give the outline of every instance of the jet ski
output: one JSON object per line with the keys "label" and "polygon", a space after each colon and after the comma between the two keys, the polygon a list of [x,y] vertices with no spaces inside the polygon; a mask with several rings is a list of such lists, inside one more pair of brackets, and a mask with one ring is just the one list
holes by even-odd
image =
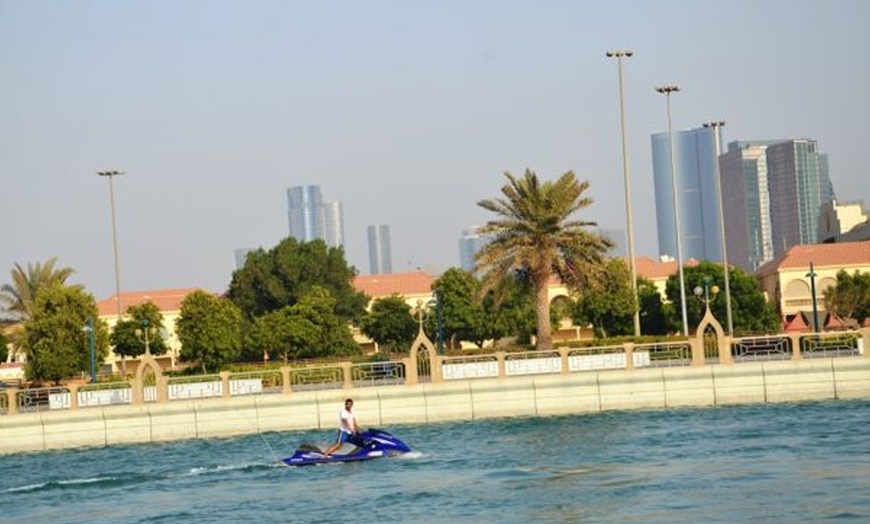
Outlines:
{"label": "jet ski", "polygon": [[283,458],[282,462],[290,466],[297,466],[337,462],[346,462],[368,460],[376,458],[398,455],[410,452],[409,446],[386,431],[375,429],[368,429],[361,432],[353,438],[351,442],[346,442],[338,449],[328,457],[324,456],[324,449],[312,444],[304,443],[289,457]]}

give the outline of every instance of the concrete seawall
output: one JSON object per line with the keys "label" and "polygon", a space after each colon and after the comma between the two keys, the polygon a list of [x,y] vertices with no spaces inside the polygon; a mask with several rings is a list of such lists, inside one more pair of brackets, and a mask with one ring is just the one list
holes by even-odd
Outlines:
{"label": "concrete seawall", "polygon": [[603,411],[838,399],[870,399],[870,359],[859,357],[841,357],[692,367],[652,368],[456,381],[442,383],[331,390],[146,404],[0,416],[0,454],[93,446],[168,441],[198,438],[223,437],[267,431],[323,429],[335,427],[337,411],[345,397],[353,396],[359,419],[366,426],[486,419],[494,417],[568,415]]}

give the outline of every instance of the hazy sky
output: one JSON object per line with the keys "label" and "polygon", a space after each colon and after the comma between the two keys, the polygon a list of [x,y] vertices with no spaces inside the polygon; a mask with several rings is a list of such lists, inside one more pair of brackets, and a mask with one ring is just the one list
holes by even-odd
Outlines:
{"label": "hazy sky", "polygon": [[234,268],[234,248],[252,246],[272,247],[288,234],[286,188],[319,183],[326,199],[343,201],[348,260],[364,274],[369,273],[364,231],[370,223],[391,225],[394,271],[459,265],[457,240],[463,229],[489,218],[475,202],[499,195],[505,170],[519,175],[528,167],[549,180],[571,169],[589,182],[595,203],[584,216],[610,229],[625,229],[616,62],[603,56],[607,49],[633,49],[624,71],[637,253],[656,256],[650,135],[667,129],[665,101],[653,87],[674,82],[684,89],[671,100],[674,129],[693,128],[706,121],[725,119],[724,140],[795,137],[814,137],[829,156],[833,184],[840,200],[870,199],[867,167],[870,73],[864,53],[870,46],[870,2],[860,1],[477,1],[26,1],[0,0],[0,225],[0,283],[7,283],[14,263],[42,262],[53,256],[77,271],[73,278],[102,300],[115,292],[108,181],[94,172],[116,169],[127,173],[114,181],[123,291],[195,286],[223,292]]}

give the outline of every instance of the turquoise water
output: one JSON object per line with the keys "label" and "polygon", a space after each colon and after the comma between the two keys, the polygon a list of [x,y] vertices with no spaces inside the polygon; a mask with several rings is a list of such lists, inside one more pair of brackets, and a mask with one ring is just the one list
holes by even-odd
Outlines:
{"label": "turquoise water", "polygon": [[640,522],[645,523],[756,522],[870,522],[870,402],[836,401],[828,402],[606,413],[577,416],[386,427],[416,449],[409,456],[358,463],[291,468],[276,464],[279,457],[289,453],[302,441],[325,441],[331,432],[268,433],[244,437],[42,453],[0,457],[0,522],[116,523],[411,522]]}

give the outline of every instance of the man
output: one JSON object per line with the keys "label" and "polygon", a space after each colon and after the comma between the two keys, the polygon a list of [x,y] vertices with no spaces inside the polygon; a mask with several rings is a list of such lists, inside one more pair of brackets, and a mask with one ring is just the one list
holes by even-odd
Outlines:
{"label": "man", "polygon": [[337,437],[336,442],[324,452],[324,458],[328,458],[332,453],[339,449],[344,442],[349,442],[355,445],[359,445],[358,435],[359,429],[355,415],[352,412],[353,400],[349,398],[345,400],[344,408],[340,412],[340,425]]}

